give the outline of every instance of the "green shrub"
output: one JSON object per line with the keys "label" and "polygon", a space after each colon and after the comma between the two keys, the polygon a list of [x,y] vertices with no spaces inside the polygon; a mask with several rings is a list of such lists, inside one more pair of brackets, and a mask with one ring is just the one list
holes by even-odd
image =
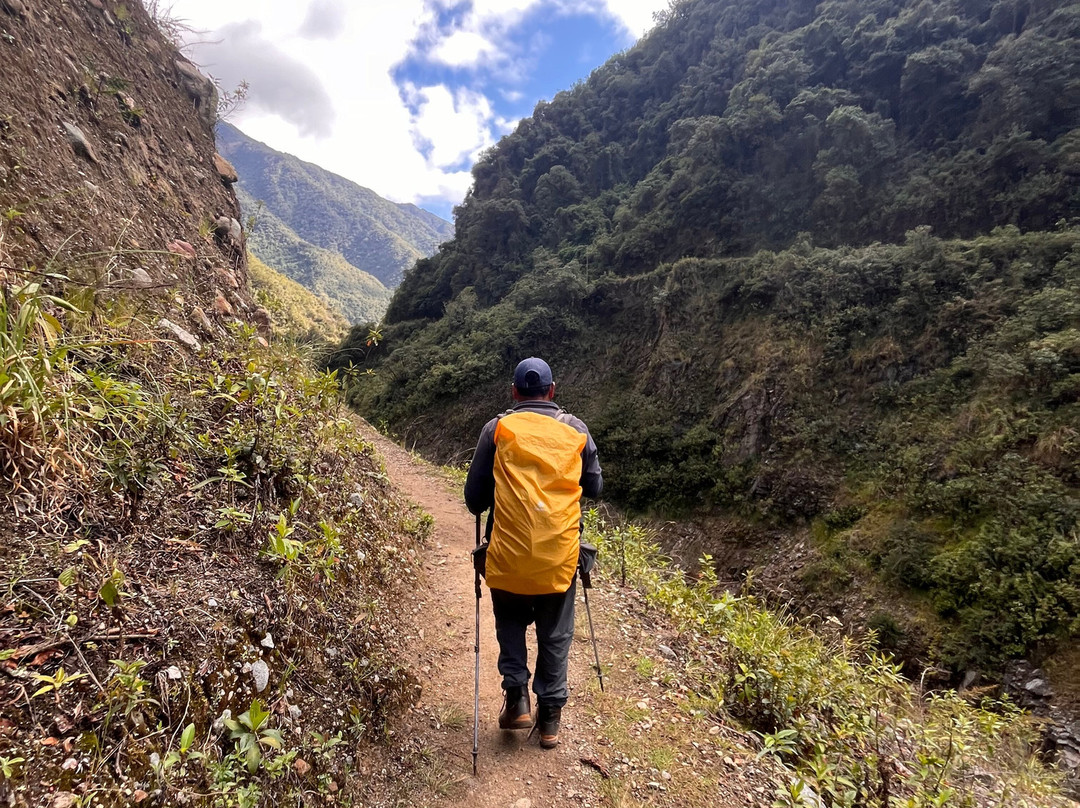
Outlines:
{"label": "green shrub", "polygon": [[[859,642],[843,636],[816,634],[787,613],[769,610],[753,597],[738,597],[719,591],[710,558],[703,558],[699,578],[691,584],[639,526],[606,524],[595,511],[588,513],[585,525],[602,553],[598,576],[611,577],[610,559],[625,554],[628,582],[674,621],[688,662],[679,679],[699,704],[709,705],[723,717],[736,719],[759,734],[764,754],[776,754],[791,770],[791,782],[778,788],[775,805],[784,808],[804,806],[809,787],[829,806],[976,806],[987,793],[1007,795],[1008,805],[1044,808],[1068,805],[1060,790],[1061,774],[1043,767],[1033,755],[1039,728],[1007,702],[986,701],[973,706],[949,691],[922,696],[892,661]],[[880,612],[872,621],[882,637],[899,638],[899,627],[891,616]]]}
{"label": "green shrub", "polygon": [[898,585],[918,590],[928,589],[934,582],[931,563],[940,539],[908,521],[900,520],[890,525],[871,559],[873,564],[885,580]]}
{"label": "green shrub", "polygon": [[842,560],[834,557],[826,557],[807,564],[799,573],[799,580],[808,591],[826,594],[837,595],[843,594],[854,580],[853,574],[845,565]]}
{"label": "green shrub", "polygon": [[841,531],[852,527],[859,522],[866,513],[866,509],[857,505],[850,505],[834,509],[826,513],[822,517],[822,521],[829,530],[834,531]]}
{"label": "green shrub", "polygon": [[955,615],[960,624],[965,642],[953,650],[960,665],[978,665],[987,663],[987,649],[1002,655],[1021,656],[1031,646],[1052,644],[1065,639],[1080,637],[1080,545],[1075,534],[1068,536],[1037,527],[1011,528],[996,522],[986,524],[971,538],[941,553],[934,559],[935,603],[943,613]]}
{"label": "green shrub", "polygon": [[893,615],[884,611],[879,611],[872,614],[867,623],[868,630],[874,633],[876,646],[881,650],[892,653],[899,651],[905,639],[905,633]]}

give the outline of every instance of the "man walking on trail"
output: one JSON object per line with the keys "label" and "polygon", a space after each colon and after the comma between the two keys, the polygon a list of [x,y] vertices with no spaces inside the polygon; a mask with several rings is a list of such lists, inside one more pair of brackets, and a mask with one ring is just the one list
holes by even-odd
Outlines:
{"label": "man walking on trail", "polygon": [[498,662],[505,698],[498,725],[504,729],[529,729],[534,725],[528,692],[529,676],[526,629],[535,622],[538,647],[532,689],[538,701],[537,719],[542,747],[553,748],[557,745],[561,710],[567,700],[567,666],[574,625],[574,608],[581,522],[580,496],[596,497],[602,490],[602,475],[595,445],[585,424],[553,403],[555,388],[550,367],[540,358],[527,358],[517,365],[512,384],[513,408],[488,422],[481,432],[465,485],[464,498],[470,511],[478,515],[491,507],[487,525],[488,541],[485,576],[490,589],[500,652]]}

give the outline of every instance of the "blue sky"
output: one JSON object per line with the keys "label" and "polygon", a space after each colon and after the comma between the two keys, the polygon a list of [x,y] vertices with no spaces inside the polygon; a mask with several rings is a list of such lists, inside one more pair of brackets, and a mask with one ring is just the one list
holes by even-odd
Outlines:
{"label": "blue sky", "polygon": [[306,0],[297,3],[282,0],[176,0],[171,12],[193,27],[188,54],[228,90],[245,80],[250,86],[247,103],[230,120],[252,137],[342,175],[395,201],[413,202],[447,218],[471,183],[470,169],[478,154],[531,113],[536,103],[582,79],[613,54],[628,47],[651,26],[653,12],[668,6],[668,0]]}

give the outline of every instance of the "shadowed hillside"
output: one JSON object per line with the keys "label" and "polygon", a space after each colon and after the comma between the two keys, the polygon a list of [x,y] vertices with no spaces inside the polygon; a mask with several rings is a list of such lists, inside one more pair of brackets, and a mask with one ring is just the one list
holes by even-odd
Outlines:
{"label": "shadowed hillside", "polygon": [[[402,799],[416,765],[412,751],[391,740],[417,693],[416,679],[392,648],[403,645],[404,616],[389,606],[413,574],[393,554],[409,559],[424,538],[424,523],[393,491],[370,444],[356,437],[357,420],[342,409],[337,380],[310,367],[311,351],[286,338],[345,327],[275,273],[253,265],[260,307],[253,298],[239,208],[213,144],[218,92],[167,36],[177,21],[151,18],[142,5],[107,0],[37,3],[0,0],[0,461],[0,804],[16,806],[249,806],[310,800],[384,806]],[[289,311],[301,314],[305,322],[280,322]]]}

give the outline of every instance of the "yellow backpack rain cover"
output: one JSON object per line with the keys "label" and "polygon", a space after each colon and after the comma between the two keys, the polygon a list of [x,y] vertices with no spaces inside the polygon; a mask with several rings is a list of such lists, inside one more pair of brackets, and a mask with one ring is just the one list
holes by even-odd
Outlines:
{"label": "yellow backpack rain cover", "polygon": [[499,419],[494,435],[495,449],[494,467],[495,493],[494,523],[486,561],[486,579],[489,587],[525,595],[565,592],[570,587],[578,561],[582,459],[581,453],[587,441],[586,435],[551,416],[524,411],[511,413]]}

